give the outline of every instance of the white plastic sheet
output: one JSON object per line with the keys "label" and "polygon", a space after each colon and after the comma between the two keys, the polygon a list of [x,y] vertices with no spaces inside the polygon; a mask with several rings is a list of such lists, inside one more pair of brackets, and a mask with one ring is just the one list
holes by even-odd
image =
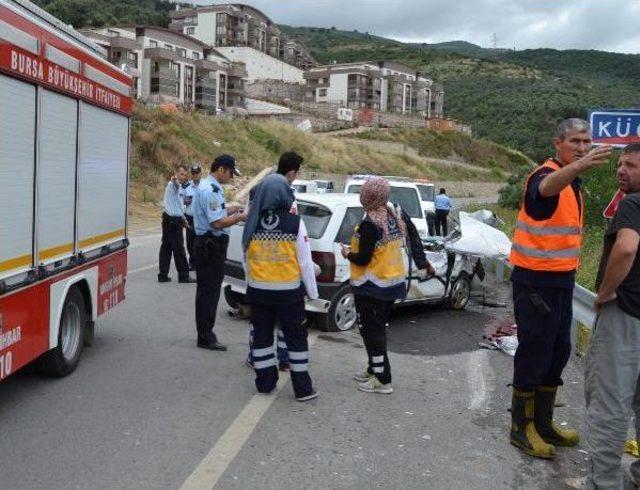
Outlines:
{"label": "white plastic sheet", "polygon": [[511,248],[511,241],[503,232],[475,219],[465,212],[459,212],[460,229],[461,235],[459,239],[446,243],[446,249],[453,252],[481,257],[483,258],[506,259],[509,255]]}

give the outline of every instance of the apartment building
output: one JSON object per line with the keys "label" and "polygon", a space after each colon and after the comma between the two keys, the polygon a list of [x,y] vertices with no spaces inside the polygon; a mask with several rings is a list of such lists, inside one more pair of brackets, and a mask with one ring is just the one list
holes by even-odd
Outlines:
{"label": "apartment building", "polygon": [[234,47],[239,48],[248,48],[267,55],[303,70],[316,64],[309,51],[302,43],[286,38],[268,16],[256,8],[242,4],[218,4],[220,5],[196,6],[192,8],[182,8],[176,4],[176,10],[170,13],[171,19],[170,29],[195,38],[205,43],[218,48]]}
{"label": "apartment building", "polygon": [[119,66],[126,65],[134,78],[134,92],[136,98],[155,103],[175,103],[215,113],[233,108],[245,108],[244,86],[247,73],[242,64],[232,62],[207,44],[192,37],[160,27],[140,26],[132,27],[114,27],[83,30],[85,35],[106,49],[110,61]]}
{"label": "apartment building", "polygon": [[308,48],[303,42],[298,40],[284,37],[284,41],[281,46],[280,58],[287,63],[306,71],[317,65]]}
{"label": "apartment building", "polygon": [[377,61],[336,64],[312,67],[305,74],[307,85],[305,99],[312,102],[338,104],[351,108],[366,108],[382,111],[405,114],[420,114],[426,117],[441,117],[444,97],[442,86],[438,86],[438,99],[434,99],[434,82],[405,64],[392,61]]}

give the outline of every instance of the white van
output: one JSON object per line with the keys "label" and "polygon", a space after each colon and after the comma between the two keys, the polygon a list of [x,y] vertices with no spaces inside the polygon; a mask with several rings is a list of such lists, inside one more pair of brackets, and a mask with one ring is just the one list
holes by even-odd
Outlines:
{"label": "white van", "polygon": [[327,180],[316,180],[314,181],[317,185],[317,192],[322,193],[330,193],[334,192],[335,189],[333,181]]}
{"label": "white van", "polygon": [[291,186],[296,193],[318,193],[318,184],[314,181],[304,180],[298,179],[294,180]]}
{"label": "white van", "polygon": [[[428,238],[428,228],[426,218],[426,207],[423,205],[419,188],[416,184],[408,179],[405,180],[401,177],[384,177],[389,181],[390,187],[390,202],[400,205],[403,209],[410,217],[422,239]],[[345,194],[359,194],[365,180],[371,176],[366,175],[354,175],[345,184]]]}

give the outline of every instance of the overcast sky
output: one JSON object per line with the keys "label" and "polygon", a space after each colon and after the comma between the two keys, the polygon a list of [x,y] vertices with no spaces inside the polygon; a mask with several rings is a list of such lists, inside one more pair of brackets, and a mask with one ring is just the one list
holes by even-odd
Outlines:
{"label": "overcast sky", "polygon": [[[523,49],[544,47],[560,49],[594,49],[630,53],[640,53],[640,0],[386,0],[240,0],[262,10],[276,22],[297,26],[334,27],[346,30],[357,30],[404,41],[433,43],[455,40],[465,40],[484,47],[491,47],[493,34],[497,34],[497,47]],[[198,4],[227,3],[222,1],[198,0]]]}

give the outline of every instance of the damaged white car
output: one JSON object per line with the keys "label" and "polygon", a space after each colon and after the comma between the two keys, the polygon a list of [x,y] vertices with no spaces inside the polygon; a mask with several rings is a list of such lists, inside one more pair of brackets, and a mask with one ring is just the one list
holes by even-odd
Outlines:
{"label": "damaged white car", "polygon": [[[309,317],[319,328],[329,331],[343,331],[351,329],[356,324],[356,312],[353,294],[349,285],[349,262],[340,254],[340,243],[349,243],[355,227],[362,220],[364,213],[357,194],[306,194],[298,195],[297,209],[308,230],[314,262],[320,266],[321,272],[317,278],[320,300],[307,300],[306,307]],[[468,303],[474,278],[485,279],[480,257],[501,258],[508,255],[509,239],[500,232],[461,213],[461,225],[445,239],[431,239],[423,242],[427,258],[434,268],[436,275],[423,280],[418,278],[416,268],[407,251],[406,260],[411,262],[411,273],[407,278],[407,298],[398,302],[398,306],[419,303],[443,303],[454,309],[463,309]],[[242,262],[241,239],[243,228],[235,225],[232,229],[225,270],[224,289],[226,301],[233,308],[243,308],[246,285]]]}

